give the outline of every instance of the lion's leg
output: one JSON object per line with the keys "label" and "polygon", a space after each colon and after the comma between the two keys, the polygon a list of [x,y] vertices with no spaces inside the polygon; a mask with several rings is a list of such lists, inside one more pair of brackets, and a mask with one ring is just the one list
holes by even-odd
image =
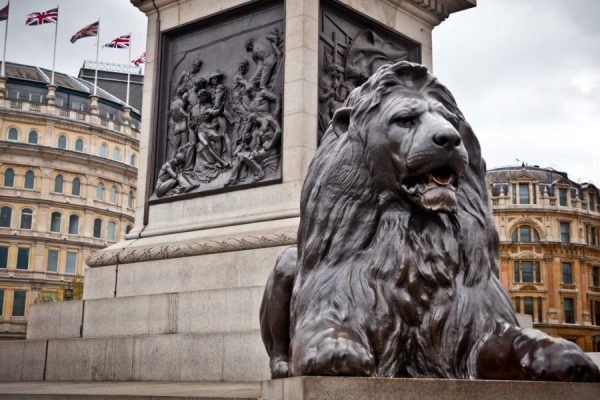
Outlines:
{"label": "lion's leg", "polygon": [[581,381],[600,381],[600,371],[593,361],[574,344],[564,339],[553,338],[536,329],[521,329],[517,327],[505,324],[483,344],[477,357],[477,365],[479,377],[483,379],[524,380]]}
{"label": "lion's leg", "polygon": [[297,269],[297,249],[295,245],[284,251],[278,258],[274,269],[270,275],[264,293],[260,311],[261,334],[270,359],[270,365],[272,378],[288,377],[288,369],[290,337],[290,302]]}
{"label": "lion's leg", "polygon": [[294,332],[291,346],[292,350],[291,371],[291,376],[306,375],[362,376],[372,376],[375,372],[375,362],[371,350],[358,333],[354,331],[349,327],[331,319],[318,317],[315,321],[309,323]]}

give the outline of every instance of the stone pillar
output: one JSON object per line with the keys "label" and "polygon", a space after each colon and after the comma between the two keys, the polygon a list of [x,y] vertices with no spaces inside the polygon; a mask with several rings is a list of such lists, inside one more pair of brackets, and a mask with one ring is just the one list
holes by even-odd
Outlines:
{"label": "stone pillar", "polygon": [[98,103],[99,97],[98,95],[91,94],[93,95],[90,95],[90,113],[94,115],[99,115],[98,107]]}
{"label": "stone pillar", "polygon": [[48,84],[47,86],[48,90],[46,98],[47,98],[47,105],[50,106],[54,106],[55,104],[56,96],[56,92],[57,86],[55,85]]}
{"label": "stone pillar", "polygon": [[5,77],[0,77],[0,99],[5,99],[7,96],[6,84],[7,78]]}
{"label": "stone pillar", "polygon": [[131,120],[131,112],[132,108],[129,106],[124,106],[123,109],[123,121],[124,125],[129,126],[130,126]]}

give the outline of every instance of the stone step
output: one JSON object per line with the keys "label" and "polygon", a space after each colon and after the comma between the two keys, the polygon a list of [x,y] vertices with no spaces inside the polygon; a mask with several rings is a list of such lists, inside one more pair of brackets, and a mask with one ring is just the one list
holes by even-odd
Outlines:
{"label": "stone step", "polygon": [[263,286],[174,293],[134,296],[34,305],[30,309],[30,320],[26,339],[36,340],[45,339],[91,337],[192,333],[240,332],[259,330],[259,310],[263,292]]}
{"label": "stone step", "polygon": [[133,380],[150,381],[172,381],[176,382],[193,381],[203,382],[220,381],[258,381],[270,378],[269,362],[259,330],[247,332],[236,332],[201,334],[173,334],[59,339],[0,342],[0,381],[129,381]]}
{"label": "stone step", "polygon": [[198,399],[209,400],[225,399],[248,400],[260,398],[261,386],[259,382],[242,383],[238,382],[209,382],[203,383],[191,382],[58,382],[30,382],[26,383],[0,383],[0,400],[20,400],[37,399],[53,400],[66,399],[70,400],[83,399],[106,400],[185,400]]}

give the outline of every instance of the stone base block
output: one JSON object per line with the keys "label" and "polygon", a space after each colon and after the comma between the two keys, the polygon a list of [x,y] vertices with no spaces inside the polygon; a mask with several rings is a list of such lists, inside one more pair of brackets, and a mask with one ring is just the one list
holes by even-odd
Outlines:
{"label": "stone base block", "polygon": [[46,341],[31,340],[21,341],[0,341],[0,381],[32,381],[43,380],[44,376],[44,372],[46,348]]}
{"label": "stone base block", "polygon": [[600,383],[574,383],[511,381],[486,381],[418,379],[360,378],[350,377],[297,377],[263,382],[261,400],[384,400],[392,399],[413,400],[482,400],[486,399],[503,400],[546,400],[550,399],[571,400],[596,400],[600,398]]}
{"label": "stone base block", "polygon": [[29,325],[27,331],[27,339],[67,338],[74,337],[79,337],[82,323],[83,309],[83,301],[66,301],[59,303],[35,304],[30,307]]}

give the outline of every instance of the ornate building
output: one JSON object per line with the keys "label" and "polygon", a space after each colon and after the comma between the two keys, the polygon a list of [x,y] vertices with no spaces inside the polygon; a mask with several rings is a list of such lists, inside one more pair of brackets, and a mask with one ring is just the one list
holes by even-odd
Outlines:
{"label": "ornate building", "polygon": [[67,283],[83,275],[85,258],[91,253],[121,239],[132,226],[136,194],[137,161],[139,148],[139,113],[102,89],[93,95],[93,86],[84,80],[60,73],[55,73],[55,85],[49,85],[51,71],[33,66],[6,63],[6,78],[0,78],[0,339],[25,337],[29,304],[60,298]]}
{"label": "ornate building", "polygon": [[591,184],[579,184],[570,180],[565,172],[524,165],[520,167],[507,167],[488,170],[489,193],[500,238],[500,278],[508,293],[517,312],[531,315],[534,327],[542,330],[554,336],[559,336],[575,342],[585,351],[600,351],[600,202],[599,189]]}

